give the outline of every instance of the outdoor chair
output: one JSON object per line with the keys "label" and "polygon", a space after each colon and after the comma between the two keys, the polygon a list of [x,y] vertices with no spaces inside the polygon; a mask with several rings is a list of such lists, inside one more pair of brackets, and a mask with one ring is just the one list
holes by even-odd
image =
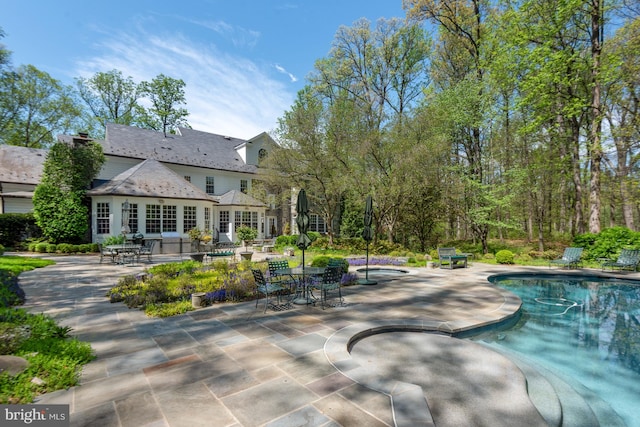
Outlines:
{"label": "outdoor chair", "polygon": [[104,258],[108,258],[112,263],[116,263],[116,258],[118,254],[116,251],[113,251],[105,247],[102,243],[98,243],[98,247],[100,255],[100,263],[102,263]]}
{"label": "outdoor chair", "polygon": [[467,255],[457,254],[455,247],[441,247],[437,249],[440,264],[440,268],[445,268],[445,263],[447,266],[447,268],[452,269],[457,267],[461,267],[466,268],[468,259]]}
{"label": "outdoor chair", "polygon": [[613,270],[614,268],[623,269],[628,269],[634,271],[636,271],[640,262],[640,250],[622,249],[619,257],[615,260],[602,260],[601,265],[603,272],[607,266]]}
{"label": "outdoor chair", "polygon": [[268,264],[269,278],[271,283],[275,283],[291,288],[296,288],[296,282],[291,275],[283,275],[281,272],[290,268],[287,260],[268,260]]}
{"label": "outdoor chair", "polygon": [[[276,283],[272,283],[266,280],[261,270],[256,269],[252,269],[253,276],[256,284],[256,307],[257,309],[260,297],[263,294],[265,301],[264,313],[270,305],[274,310],[281,310],[290,304],[281,304],[281,297],[288,291],[287,288],[280,284]],[[272,301],[275,296],[277,300],[277,305]]]}
{"label": "outdoor chair", "polygon": [[322,277],[322,281],[318,283],[315,283],[314,287],[319,290],[322,309],[324,310],[328,304],[327,300],[330,293],[337,291],[338,295],[338,304],[343,304],[343,300],[341,292],[341,282],[343,271],[341,266],[335,266],[333,267],[327,267],[324,272]]}
{"label": "outdoor chair", "polygon": [[147,258],[148,262],[152,262],[152,258],[154,247],[155,249],[156,240],[146,240],[140,248],[138,252],[138,260],[139,262],[141,256],[147,256]]}
{"label": "outdoor chair", "polygon": [[569,247],[565,249],[562,258],[556,259],[550,261],[549,266],[555,265],[564,266],[570,268],[576,268],[582,265],[581,256],[583,251],[583,247]]}

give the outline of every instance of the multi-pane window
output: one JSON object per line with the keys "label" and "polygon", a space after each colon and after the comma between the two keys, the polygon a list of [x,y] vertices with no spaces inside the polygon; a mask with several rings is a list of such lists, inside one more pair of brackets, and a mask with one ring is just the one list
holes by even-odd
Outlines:
{"label": "multi-pane window", "polygon": [[240,181],[240,190],[241,192],[246,194],[248,190],[248,180],[243,179],[241,180]]}
{"label": "multi-pane window", "polygon": [[145,233],[161,233],[161,205],[151,205],[147,204],[146,207],[146,228]]}
{"label": "multi-pane window", "polygon": [[310,214],[309,217],[309,230],[321,233],[325,233],[327,232],[325,220],[319,215],[315,214]]}
{"label": "multi-pane window", "polygon": [[209,207],[205,207],[204,210],[204,225],[206,233],[211,231],[211,210]]}
{"label": "multi-pane window", "polygon": [[258,212],[246,211],[236,211],[234,221],[234,228],[236,229],[242,226],[253,228],[258,231]]}
{"label": "multi-pane window", "polygon": [[177,232],[177,207],[174,205],[164,205],[162,211],[162,232]]}
{"label": "multi-pane window", "polygon": [[220,233],[227,233],[229,232],[230,212],[228,211],[220,211],[219,226],[218,228]]}
{"label": "multi-pane window", "polygon": [[183,211],[183,232],[187,233],[190,229],[197,228],[197,211],[196,206],[184,206]]}
{"label": "multi-pane window", "polygon": [[109,203],[97,203],[96,210],[96,230],[97,234],[110,234],[110,208]]}
{"label": "multi-pane window", "polygon": [[215,194],[214,177],[212,176],[207,176],[206,179],[206,186],[205,190],[207,194]]}

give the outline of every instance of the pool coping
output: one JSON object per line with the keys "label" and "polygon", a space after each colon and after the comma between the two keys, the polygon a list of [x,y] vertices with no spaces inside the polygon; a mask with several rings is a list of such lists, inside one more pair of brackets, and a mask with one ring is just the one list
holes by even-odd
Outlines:
{"label": "pool coping", "polygon": [[351,355],[350,351],[355,343],[364,338],[377,334],[391,332],[422,332],[447,335],[453,337],[461,337],[475,333],[487,328],[496,328],[513,322],[519,318],[522,302],[518,296],[500,288],[495,288],[501,293],[504,299],[499,309],[489,313],[484,313],[468,319],[449,321],[410,319],[397,319],[361,322],[347,326],[337,331],[328,338],[324,346],[324,352],[330,364],[344,375],[363,386],[390,396],[395,427],[436,426],[422,388],[418,385],[379,376],[362,366]]}

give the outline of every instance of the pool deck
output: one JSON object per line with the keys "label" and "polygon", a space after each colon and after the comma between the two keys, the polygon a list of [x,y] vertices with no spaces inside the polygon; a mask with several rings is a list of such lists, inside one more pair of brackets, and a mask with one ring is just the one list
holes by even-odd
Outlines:
{"label": "pool deck", "polygon": [[[517,299],[486,282],[489,275],[514,272],[567,272],[562,269],[487,265],[475,262],[466,269],[407,268],[408,275],[381,278],[376,285],[359,285],[343,288],[344,306],[321,309],[320,304],[264,313],[254,302],[218,304],[166,319],[147,318],[141,311],[110,303],[104,294],[123,274],[140,272],[150,264],[127,266],[97,263],[98,256],[50,256],[57,264],[21,274],[20,283],[27,295],[26,310],[52,315],[60,324],[72,327],[72,334],[91,344],[98,358],[84,367],[79,386],[40,396],[36,403],[70,405],[71,426],[148,426],[152,427],[179,426],[371,426],[552,425],[554,414],[541,414],[528,398],[523,371],[505,357],[478,344],[432,334],[416,344],[395,346],[372,333],[426,330],[459,331],[496,322],[513,315],[520,305]],[[175,260],[177,256],[154,255],[154,264]],[[610,276],[640,279],[640,274],[622,272]],[[420,378],[421,387],[406,380],[413,375]],[[383,361],[396,358],[401,366]]]}

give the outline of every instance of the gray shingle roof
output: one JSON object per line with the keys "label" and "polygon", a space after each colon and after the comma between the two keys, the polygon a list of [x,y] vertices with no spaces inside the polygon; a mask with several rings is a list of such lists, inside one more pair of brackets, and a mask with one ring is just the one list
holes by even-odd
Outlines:
{"label": "gray shingle roof", "polygon": [[204,192],[158,161],[153,159],[148,159],[118,175],[108,182],[88,191],[88,196],[120,195],[134,197],[151,197],[173,199],[188,199],[209,201],[215,203],[215,199]]}
{"label": "gray shingle roof", "polygon": [[5,182],[38,185],[43,173],[43,167],[48,151],[43,149],[36,149],[2,144],[0,147],[0,182]]}
{"label": "gray shingle roof", "polygon": [[236,190],[232,190],[228,192],[216,197],[220,205],[246,206],[265,207],[266,205],[262,202],[240,191]]}
{"label": "gray shingle roof", "polygon": [[107,124],[105,141],[97,141],[102,145],[104,154],[108,155],[135,158],[143,160],[154,159],[161,162],[237,172],[256,173],[258,168],[254,165],[247,165],[234,148],[250,141],[184,128],[180,128],[178,135],[169,135],[165,138],[161,132],[129,126],[113,124]]}

